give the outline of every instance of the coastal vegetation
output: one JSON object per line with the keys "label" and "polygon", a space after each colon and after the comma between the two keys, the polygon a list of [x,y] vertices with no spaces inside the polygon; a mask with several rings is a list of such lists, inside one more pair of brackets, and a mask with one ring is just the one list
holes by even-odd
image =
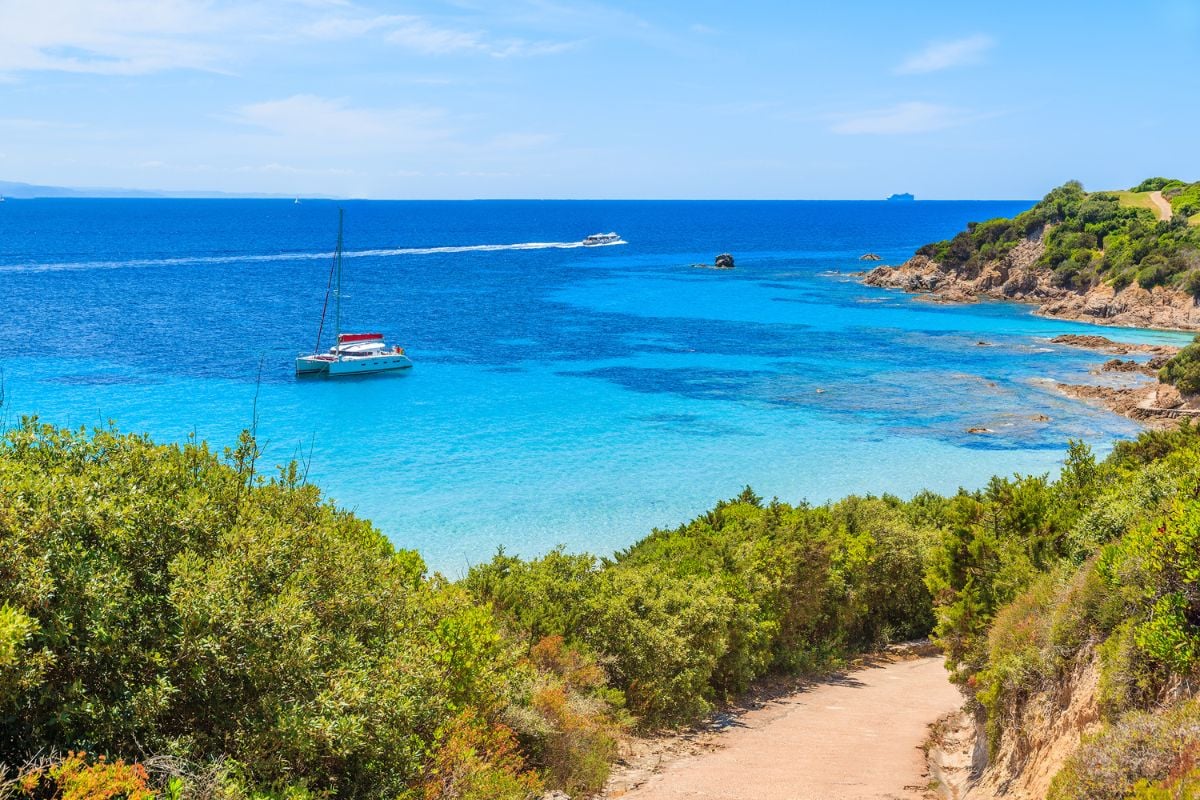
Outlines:
{"label": "coastal vegetation", "polygon": [[1183,348],[1164,365],[1159,372],[1159,379],[1163,382],[1175,386],[1183,395],[1192,396],[1200,394],[1200,337],[1197,337],[1192,343]]}
{"label": "coastal vegetation", "polygon": [[1024,738],[1023,712],[1035,694],[1059,691],[1090,666],[1099,669],[1097,700],[1104,727],[1070,758],[1050,790],[1053,798],[1180,797],[1155,792],[1200,779],[1195,756],[1200,752],[1200,727],[1193,697],[1200,668],[1200,508],[1196,490],[1200,467],[1200,430],[1186,424],[1174,431],[1144,433],[1137,441],[1120,443],[1108,459],[1097,463],[1079,444],[1071,448],[1061,479],[1052,484],[1025,478],[988,497],[966,517],[975,523],[952,525],[941,563],[931,573],[939,603],[936,639],[945,646],[957,679],[986,720],[989,741],[994,751],[1008,738]]}
{"label": "coastal vegetation", "polygon": [[1065,766],[1055,797],[1175,797],[1199,781],[1200,717],[1193,698],[1200,667],[1200,429],[1148,432],[1098,461],[1083,444],[1071,444],[1060,476],[997,477],[980,490],[911,498],[853,497],[819,506],[765,500],[748,490],[674,530],[659,530],[608,558],[557,550],[528,561],[501,552],[456,583],[429,573],[417,553],[397,549],[367,522],[326,502],[294,463],[265,472],[251,435],[220,456],[198,441],[166,446],[113,430],[63,431],[26,419],[0,443],[0,765],[0,796],[36,798],[528,798],[553,788],[581,797],[601,787],[624,732],[688,724],[767,675],[832,669],[852,652],[932,633],[996,747],[1015,734],[1029,698],[1067,679],[1085,663],[1098,665],[1103,728]]}
{"label": "coastal vegetation", "polygon": [[853,498],[825,508],[766,503],[749,491],[678,530],[657,532],[611,560],[556,552],[529,562],[500,554],[456,585],[427,572],[417,553],[395,549],[371,524],[324,502],[293,463],[264,477],[257,445],[248,434],[221,458],[197,441],[171,446],[110,430],[64,432],[29,420],[7,433],[0,451],[0,760],[8,768],[9,791],[35,798],[64,792],[75,779],[112,784],[114,797],[150,792],[192,797],[291,797],[518,798],[552,787],[579,794],[600,788],[622,729],[690,722],[765,672],[826,668],[850,650],[926,633],[932,621],[930,598],[921,580],[929,541],[894,499]]}
{"label": "coastal vegetation", "polygon": [[1195,225],[1200,219],[1200,181],[1189,183],[1176,179],[1171,179],[1159,177],[1147,179],[1137,186],[1132,188],[1131,192],[1145,192],[1160,191],[1165,199],[1170,203],[1173,214],[1190,221]]}
{"label": "coastal vegetation", "polygon": [[1200,185],[1153,178],[1131,190],[1135,192],[1153,191],[1148,186],[1162,187],[1163,196],[1171,202],[1174,218],[1158,221],[1149,202],[1124,203],[1117,192],[1087,192],[1074,180],[1052,190],[1034,207],[1014,217],[974,223],[951,239],[926,245],[916,251],[949,269],[974,276],[991,260],[1001,258],[1028,239],[1044,236],[1045,246],[1035,265],[1050,270],[1056,285],[1082,291],[1106,282],[1119,289],[1135,282],[1145,290],[1159,285],[1182,289],[1194,295],[1200,292],[1200,230],[1188,225],[1188,217],[1200,211]]}

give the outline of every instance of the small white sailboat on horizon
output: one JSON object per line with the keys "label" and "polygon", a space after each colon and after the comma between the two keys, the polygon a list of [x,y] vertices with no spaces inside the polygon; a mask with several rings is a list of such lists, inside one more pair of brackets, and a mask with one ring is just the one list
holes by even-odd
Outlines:
{"label": "small white sailboat on horizon", "polygon": [[[339,224],[337,241],[314,351],[310,354],[301,354],[295,360],[296,377],[315,376],[340,376],[397,371],[411,368],[413,363],[400,346],[387,347],[382,333],[344,333],[341,329],[341,290],[344,210],[339,209]],[[335,328],[334,345],[325,353],[320,352],[322,334],[331,293],[335,299]]]}

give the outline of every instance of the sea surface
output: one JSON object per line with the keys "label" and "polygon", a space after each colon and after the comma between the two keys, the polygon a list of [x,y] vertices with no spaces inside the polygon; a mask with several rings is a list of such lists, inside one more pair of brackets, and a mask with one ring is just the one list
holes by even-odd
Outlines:
{"label": "sea surface", "polygon": [[[69,427],[108,424],[178,442],[193,433],[223,448],[256,416],[268,465],[304,456],[312,479],[339,504],[373,520],[397,545],[420,550],[431,567],[455,577],[501,548],[530,557],[556,546],[607,554],[659,527],[676,526],[749,485],[763,496],[818,502],[855,492],[897,493],[979,487],[993,474],[1056,472],[1068,438],[1084,439],[1102,452],[1138,430],[1130,421],[1058,395],[1053,381],[1085,382],[1100,356],[1047,342],[1056,334],[1095,332],[1129,340],[1179,342],[1181,335],[1096,328],[1034,317],[1027,306],[998,303],[945,306],[860,284],[852,275],[868,250],[898,264],[922,243],[951,236],[968,222],[1018,213],[1031,202],[639,202],[541,201],[431,202],[15,199],[0,205],[0,361],[7,423],[26,413]],[[344,329],[381,332],[406,348],[417,366],[406,374],[329,380],[295,380],[292,359],[315,344],[341,205],[345,210]],[[582,236],[612,230],[627,244],[579,248]],[[734,271],[695,269],[723,251],[736,256]]]}

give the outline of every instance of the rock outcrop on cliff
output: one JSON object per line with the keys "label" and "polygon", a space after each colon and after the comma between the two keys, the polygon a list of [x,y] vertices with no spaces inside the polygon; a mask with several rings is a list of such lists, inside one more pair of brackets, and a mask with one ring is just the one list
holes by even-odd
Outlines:
{"label": "rock outcrop on cliff", "polygon": [[1055,285],[1053,272],[1036,264],[1046,248],[1041,232],[1018,244],[1002,258],[989,260],[977,269],[948,269],[924,255],[916,255],[900,266],[880,266],[867,273],[863,281],[870,285],[928,294],[931,300],[942,302],[972,302],[981,297],[1033,303],[1038,306],[1036,313],[1056,318],[1077,320],[1099,324],[1163,329],[1200,330],[1200,309],[1195,298],[1185,292],[1160,286],[1147,290],[1134,283],[1118,291],[1110,284],[1102,283],[1083,291]]}

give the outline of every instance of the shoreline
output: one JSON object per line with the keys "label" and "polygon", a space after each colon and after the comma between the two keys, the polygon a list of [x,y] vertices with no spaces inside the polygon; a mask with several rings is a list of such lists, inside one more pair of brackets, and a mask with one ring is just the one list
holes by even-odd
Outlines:
{"label": "shoreline", "polygon": [[[1124,313],[1107,318],[1081,312],[1079,306],[1095,309],[1095,293],[1111,298],[1123,293],[1141,293],[1140,300],[1156,295],[1133,284],[1118,293],[1108,286],[1096,287],[1086,292],[1074,292],[1056,287],[1052,290],[1059,296],[1073,295],[1074,305],[1050,305],[1047,301],[1049,277],[1045,273],[1032,270],[1032,264],[1041,253],[1041,238],[1025,242],[1002,260],[992,262],[973,280],[946,271],[925,256],[915,256],[897,267],[883,265],[858,274],[861,283],[879,288],[897,289],[917,299],[940,304],[970,304],[980,302],[981,298],[1033,306],[1031,314],[1042,318],[1096,325],[1171,333],[1200,333],[1200,312],[1189,326],[1144,325],[1128,319]],[[1122,387],[1096,383],[1074,384],[1054,381],[1054,388],[1067,397],[1106,409],[1151,429],[1173,429],[1181,419],[1200,418],[1200,408],[1192,398],[1184,398],[1174,387],[1159,380],[1157,374],[1163,363],[1183,348],[1172,345],[1120,342],[1098,334],[1063,334],[1049,339],[1050,343],[1070,346],[1113,357],[1091,370],[1093,375],[1109,372],[1135,372],[1152,379],[1140,386]],[[1164,308],[1191,315],[1197,309],[1195,300],[1180,293],[1156,287],[1161,303],[1151,303],[1145,313],[1162,315]],[[1138,353],[1152,356],[1145,364],[1114,357]],[[989,429],[972,427],[968,433],[991,433]],[[994,284],[991,279],[1004,274],[1004,281]],[[1076,309],[1068,314],[1063,308]]]}
{"label": "shoreline", "polygon": [[[1150,381],[1138,386],[1126,387],[1090,383],[1082,384],[1055,383],[1056,389],[1067,396],[1080,401],[1095,404],[1140,423],[1148,428],[1162,429],[1174,427],[1180,418],[1200,416],[1200,409],[1190,407],[1185,398],[1172,386],[1158,379],[1158,369],[1181,349],[1170,345],[1135,344],[1118,342],[1099,335],[1064,334],[1050,339],[1052,343],[1075,347],[1099,354],[1114,356],[1090,372],[1095,375],[1106,373],[1134,373],[1148,377]],[[1115,357],[1137,353],[1151,355],[1150,359],[1144,363]]]}

